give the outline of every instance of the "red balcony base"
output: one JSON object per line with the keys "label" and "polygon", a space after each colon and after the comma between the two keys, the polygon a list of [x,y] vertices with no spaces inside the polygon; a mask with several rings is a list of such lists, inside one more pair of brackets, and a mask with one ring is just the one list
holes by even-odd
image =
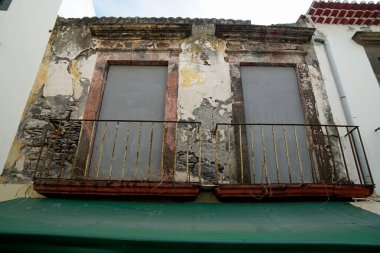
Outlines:
{"label": "red balcony base", "polygon": [[282,185],[223,185],[216,188],[215,193],[216,197],[220,200],[236,200],[240,199],[251,200],[258,200],[274,198],[274,199],[297,198],[302,198],[306,199],[315,198],[332,198],[336,199],[359,198],[364,198],[370,196],[373,192],[373,186],[349,185],[342,186],[342,185],[309,184],[292,184],[288,185],[284,184]]}
{"label": "red balcony base", "polygon": [[199,192],[199,186],[191,184],[173,184],[156,182],[154,183],[129,182],[113,181],[67,181],[50,179],[48,180],[39,180],[34,181],[34,190],[40,194],[46,196],[84,197],[93,198],[125,198],[125,199],[138,197],[139,200],[171,199],[178,200],[194,200]]}

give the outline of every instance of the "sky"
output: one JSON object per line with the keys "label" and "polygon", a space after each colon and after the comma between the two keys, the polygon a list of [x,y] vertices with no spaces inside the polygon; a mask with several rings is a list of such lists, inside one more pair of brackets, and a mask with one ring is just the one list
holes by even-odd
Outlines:
{"label": "sky", "polygon": [[252,24],[263,25],[267,25],[285,23],[292,23],[296,22],[299,16],[306,13],[313,0],[93,0],[97,17],[105,16],[124,17],[155,17],[210,18],[238,19],[245,20],[251,20]]}

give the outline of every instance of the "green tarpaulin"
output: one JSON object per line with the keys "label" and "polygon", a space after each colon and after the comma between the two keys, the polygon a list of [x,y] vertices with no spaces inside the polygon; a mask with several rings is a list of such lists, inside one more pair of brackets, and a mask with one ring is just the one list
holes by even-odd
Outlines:
{"label": "green tarpaulin", "polygon": [[18,199],[0,203],[0,252],[14,251],[67,252],[236,252],[276,252],[280,251],[297,252],[362,252],[367,251],[380,252],[380,216],[360,209],[349,204],[340,202],[302,203],[232,203],[214,204],[192,203],[151,203],[42,199]]}

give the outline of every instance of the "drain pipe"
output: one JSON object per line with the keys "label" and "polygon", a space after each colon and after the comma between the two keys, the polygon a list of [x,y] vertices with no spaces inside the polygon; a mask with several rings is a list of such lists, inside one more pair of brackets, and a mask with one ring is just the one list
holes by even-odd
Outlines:
{"label": "drain pipe", "polygon": [[[333,56],[333,52],[331,46],[329,42],[326,38],[320,36],[314,37],[314,41],[323,44],[335,82],[342,105],[345,118],[346,118],[347,124],[352,125],[356,125],[353,119],[352,114],[350,108],[348,104],[346,95],[340,75],[337,70],[337,64]],[[362,176],[365,183],[369,176],[371,182],[373,183],[372,177],[367,160],[363,152],[358,152],[359,160],[363,162],[366,166],[368,168],[368,172],[366,174],[362,169]],[[354,142],[360,143],[361,142],[356,135],[354,138]]]}
{"label": "drain pipe", "polygon": [[340,75],[337,70],[337,65],[329,42],[326,38],[319,36],[318,36],[314,38],[314,41],[323,44],[329,63],[338,92],[341,102],[346,120],[349,125],[356,125],[353,120],[352,114],[348,104],[346,95]]}

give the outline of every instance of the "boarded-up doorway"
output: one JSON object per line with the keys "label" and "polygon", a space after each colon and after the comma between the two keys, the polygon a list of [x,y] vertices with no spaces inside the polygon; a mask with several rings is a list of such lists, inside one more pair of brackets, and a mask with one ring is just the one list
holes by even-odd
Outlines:
{"label": "boarded-up doorway", "polygon": [[162,133],[163,123],[156,122],[154,123],[145,121],[163,121],[164,117],[167,74],[167,66],[123,66],[110,66],[108,73],[99,116],[99,120],[125,120],[123,121],[99,121],[96,128],[96,133],[89,172],[91,177],[103,179],[107,178],[130,180],[158,180],[159,176],[160,162],[162,142]]}
{"label": "boarded-up doorway", "polygon": [[[306,133],[304,126],[296,126],[287,124],[304,124],[304,116],[297,81],[295,69],[291,67],[255,66],[242,66],[241,71],[246,123],[253,123],[258,124],[246,127],[247,135],[247,143],[250,168],[250,179],[251,183],[259,184],[282,183],[301,183],[312,182],[312,174],[308,149]],[[267,125],[259,125],[260,123],[266,123]]]}

